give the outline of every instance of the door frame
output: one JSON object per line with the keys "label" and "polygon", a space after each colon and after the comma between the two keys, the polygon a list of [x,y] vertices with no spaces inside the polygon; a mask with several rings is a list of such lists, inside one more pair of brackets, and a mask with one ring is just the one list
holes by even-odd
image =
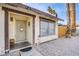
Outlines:
{"label": "door frame", "polygon": [[5,21],[4,25],[5,31],[4,29],[5,34],[4,32],[5,36],[5,39],[4,37],[5,41],[5,53],[9,52],[10,50],[9,37],[9,12],[12,12],[21,14],[31,16],[33,17],[33,45],[35,45],[35,19],[36,15],[31,14],[24,12],[16,10],[6,7],[2,7],[2,11],[3,9],[5,13],[5,19],[4,17]]}

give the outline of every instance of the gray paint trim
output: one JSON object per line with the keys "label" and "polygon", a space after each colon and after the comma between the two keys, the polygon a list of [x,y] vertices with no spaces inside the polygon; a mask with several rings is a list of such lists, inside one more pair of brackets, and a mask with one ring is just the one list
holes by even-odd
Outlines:
{"label": "gray paint trim", "polygon": [[5,29],[4,33],[5,31],[5,53],[7,49],[8,51],[9,47],[9,43],[8,45],[9,41],[9,25],[8,16],[8,12],[9,11],[5,10],[5,24],[4,22],[5,26],[4,24]]}

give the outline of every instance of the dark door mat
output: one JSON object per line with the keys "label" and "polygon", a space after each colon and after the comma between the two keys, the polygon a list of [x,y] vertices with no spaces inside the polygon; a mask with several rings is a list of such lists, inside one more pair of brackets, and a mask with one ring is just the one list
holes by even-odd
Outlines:
{"label": "dark door mat", "polygon": [[32,48],[33,47],[29,47],[19,50],[22,52],[26,52],[31,50]]}

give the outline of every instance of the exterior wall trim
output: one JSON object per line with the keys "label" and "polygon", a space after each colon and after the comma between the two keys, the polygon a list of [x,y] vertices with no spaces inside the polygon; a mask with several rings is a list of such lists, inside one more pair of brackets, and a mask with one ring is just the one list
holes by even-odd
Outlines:
{"label": "exterior wall trim", "polygon": [[58,20],[53,20],[43,17],[39,17],[39,19],[45,19],[46,21],[50,21],[53,22],[51,21],[55,22]]}
{"label": "exterior wall trim", "polygon": [[35,17],[33,17],[33,46],[35,43]]}
{"label": "exterior wall trim", "polygon": [[31,14],[24,12],[16,10],[10,8],[4,7],[2,7],[2,10],[7,10],[13,12],[22,14],[31,16],[36,17],[36,15]]}
{"label": "exterior wall trim", "polygon": [[4,30],[5,34],[5,51],[6,53],[6,49],[7,51],[9,47],[8,42],[9,44],[9,27],[8,22],[9,24],[8,19],[8,12],[9,11],[5,10],[5,19],[4,17],[5,21],[5,25],[4,23],[5,31]]}

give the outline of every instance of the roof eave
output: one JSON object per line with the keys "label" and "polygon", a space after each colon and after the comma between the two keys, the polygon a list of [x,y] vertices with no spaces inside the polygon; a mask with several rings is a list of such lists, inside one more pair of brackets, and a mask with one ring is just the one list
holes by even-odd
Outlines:
{"label": "roof eave", "polygon": [[[47,13],[36,9],[25,5],[20,3],[17,3],[16,5],[12,3],[6,3],[6,4],[17,7],[19,6],[19,7],[23,8],[28,9],[39,14],[40,14],[50,17],[52,20],[52,18],[55,19],[59,21],[64,21],[64,20],[56,17]],[[18,5],[18,4],[19,4],[20,5]]]}

